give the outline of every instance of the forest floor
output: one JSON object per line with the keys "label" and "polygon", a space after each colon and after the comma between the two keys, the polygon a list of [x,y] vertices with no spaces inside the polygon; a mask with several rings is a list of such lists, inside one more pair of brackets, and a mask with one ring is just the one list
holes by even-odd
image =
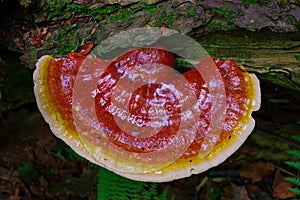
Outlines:
{"label": "forest floor", "polygon": [[[268,83],[262,82],[263,102],[261,109],[253,115],[258,123],[254,131],[242,147],[222,164],[206,172],[186,178],[166,183],[160,183],[158,186],[161,191],[168,186],[169,192],[169,197],[175,196],[176,200],[237,199],[297,199],[297,196],[286,189],[294,185],[284,180],[284,177],[297,176],[297,171],[290,168],[282,162],[291,158],[284,152],[289,149],[299,149],[299,144],[289,139],[291,135],[299,135],[300,125],[300,113],[290,109],[293,104],[299,102],[299,97],[293,92]],[[13,200],[26,199],[97,199],[97,169],[90,167],[86,164],[78,161],[68,160],[64,154],[65,144],[54,136],[40,114],[35,104],[31,103],[6,112],[2,112],[0,116],[0,200],[8,199]],[[289,105],[274,101],[283,98],[289,101]]]}
{"label": "forest floor", "polygon": [[[54,9],[46,9],[45,16],[40,14],[31,16],[31,12],[24,12],[24,8],[17,7],[13,13],[9,2],[9,10],[3,6],[0,21],[1,28],[5,25],[10,28],[10,32],[1,29],[0,38],[6,44],[0,47],[0,169],[0,200],[78,200],[97,199],[97,176],[98,170],[83,162],[69,159],[64,149],[68,148],[63,142],[55,137],[41,115],[36,105],[33,94],[32,68],[38,57],[46,53],[51,55],[59,48],[65,51],[57,53],[64,54],[77,47],[96,30],[106,37],[104,28],[94,24],[90,15],[73,16],[78,10],[73,11],[61,18],[61,12],[55,8],[60,6],[53,3]],[[288,177],[299,177],[300,172],[288,166],[283,162],[295,159],[286,153],[287,150],[296,149],[300,150],[300,144],[293,140],[291,136],[300,134],[300,99],[299,88],[289,89],[273,84],[275,78],[263,79],[263,75],[256,73],[261,82],[262,92],[262,102],[261,109],[253,114],[256,124],[254,131],[240,148],[222,164],[203,173],[186,178],[170,182],[157,184],[160,192],[168,187],[168,199],[175,197],[176,200],[247,200],[300,199],[287,189],[294,186],[283,178]],[[265,41],[263,48],[257,47],[257,42],[245,39],[247,43],[240,47],[240,43],[236,41],[238,37],[234,36],[231,43],[236,45],[222,49],[231,57],[233,52],[241,59],[239,55],[251,45],[256,53],[251,52],[259,61],[261,50],[269,51],[263,55],[272,55],[275,61],[280,60],[280,67],[287,63],[286,59],[292,58],[294,64],[299,61],[299,36],[281,40],[286,46],[272,46],[272,38]],[[234,19],[228,9],[215,9],[215,19],[211,16],[213,12],[203,12],[213,19],[202,22],[209,23],[211,28],[220,27],[222,31],[238,27],[233,26]],[[119,19],[127,25],[123,20],[131,10],[111,7],[113,16],[107,17],[110,13],[104,15],[99,20],[110,21],[106,27],[110,31],[119,28]],[[144,16],[149,16],[149,23],[153,19],[156,24],[161,25],[167,20],[149,15],[156,14],[151,9],[157,9],[151,6]],[[293,20],[286,18],[276,27],[291,28],[297,27],[284,22]],[[58,22],[44,24],[50,11]],[[3,105],[5,99],[11,100],[15,105],[10,108]],[[36,17],[36,24],[24,23],[25,17],[29,22],[32,17]],[[175,13],[169,13],[169,22],[178,23],[174,19]],[[4,68],[8,69],[6,74],[13,74],[4,80]],[[21,54],[9,56],[8,49]],[[6,80],[9,86],[6,91],[2,87]],[[278,7],[283,14],[289,8]],[[225,4],[233,4],[232,1],[218,1]],[[250,6],[251,10],[261,8],[257,6]],[[81,41],[72,35],[81,35]],[[22,66],[15,70],[14,66],[20,66],[25,63],[26,67]],[[286,49],[289,56],[282,56]],[[191,6],[190,13],[197,11]],[[45,2],[43,1],[21,1],[25,2]],[[2,14],[6,14],[12,18],[3,17]],[[242,18],[239,22],[249,22]],[[222,40],[225,32],[220,32]],[[245,27],[254,24],[250,21]],[[247,54],[246,56],[250,61],[252,57]],[[296,4],[287,5],[298,8]],[[245,33],[242,38],[249,38]],[[186,30],[194,30],[194,26]],[[282,73],[284,78],[289,75]],[[129,13],[134,16],[139,13]],[[59,36],[66,35],[67,39]],[[23,61],[18,59],[22,55]],[[138,14],[135,19],[141,18]],[[224,56],[224,51],[219,54]],[[47,40],[51,33],[51,39]],[[253,30],[259,29],[255,26]]]}

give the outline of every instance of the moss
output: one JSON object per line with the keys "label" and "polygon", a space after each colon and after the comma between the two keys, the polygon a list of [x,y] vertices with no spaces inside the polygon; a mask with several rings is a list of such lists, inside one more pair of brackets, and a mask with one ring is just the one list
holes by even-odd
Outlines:
{"label": "moss", "polygon": [[213,13],[211,14],[218,16],[229,15],[230,13],[230,12],[229,8],[215,7],[216,8],[212,8],[211,12]]}
{"label": "moss", "polygon": [[250,5],[251,4],[255,4],[258,2],[255,0],[242,0],[243,3],[246,4]]}
{"label": "moss", "polygon": [[231,12],[229,8],[225,8],[217,7],[216,8],[212,8],[211,11],[213,15],[215,20],[208,24],[207,28],[210,30],[222,30],[227,31],[236,29],[236,27],[233,21],[233,20],[235,16],[233,12]]}
{"label": "moss", "polygon": [[248,8],[250,6],[248,5],[255,4],[258,2],[255,0],[242,0],[244,7]]}
{"label": "moss", "polygon": [[299,31],[300,29],[300,20],[298,20],[299,21],[296,21],[295,25]]}
{"label": "moss", "polygon": [[71,14],[84,15],[91,15],[96,19],[102,19],[107,15],[117,11],[117,6],[115,5],[110,5],[103,7],[99,6],[93,7],[90,8],[84,5],[75,4],[71,3],[67,0],[56,0],[52,1],[48,0],[49,1],[45,1],[45,5],[43,7],[43,11],[47,13],[47,20],[51,20],[55,17],[60,17],[69,18]]}
{"label": "moss", "polygon": [[288,7],[286,6],[289,4],[288,0],[279,0],[281,1],[277,2],[278,6],[282,8]]}
{"label": "moss", "polygon": [[188,14],[191,16],[194,16],[195,14],[195,7],[193,7],[188,10]]}
{"label": "moss", "polygon": [[93,15],[93,16],[96,20],[100,20],[107,16],[108,15],[117,11],[117,7],[113,5],[109,5],[109,6],[102,7],[98,6],[99,7],[93,7],[89,9],[89,14]]}
{"label": "moss", "polygon": [[[262,30],[259,32],[251,32],[236,30],[237,31],[225,32],[219,32],[205,36],[202,36],[196,39],[202,46],[212,57],[216,57],[222,59],[235,59],[240,64],[245,65],[248,71],[260,73],[259,78],[283,87],[299,91],[300,80],[296,70],[287,67],[290,65],[297,65],[299,61],[296,60],[294,56],[299,55],[299,52],[290,53],[287,49],[294,49],[298,44],[295,38],[295,33],[273,33],[266,30]],[[274,57],[274,54],[277,54],[291,59],[282,60]],[[289,68],[289,70],[281,70],[280,68]],[[273,52],[269,52],[271,48]]]}
{"label": "moss", "polygon": [[83,38],[84,37],[80,34],[78,34],[78,31],[82,25],[78,24],[76,25],[67,25],[64,27],[60,29],[55,30],[52,34],[51,36],[52,42],[58,47],[56,48],[57,52],[56,53],[67,55],[71,50],[75,50],[80,44]]}
{"label": "moss", "polygon": [[67,4],[67,5],[64,10],[66,12],[72,12],[78,14],[84,14],[89,12],[89,10],[86,6],[82,5],[72,4]]}
{"label": "moss", "polygon": [[157,5],[152,5],[154,4],[150,5],[144,2],[142,2],[141,5],[142,6],[144,11],[151,13],[156,12],[158,10]]}
{"label": "moss", "polygon": [[163,26],[161,25],[165,24],[165,19],[167,16],[166,11],[159,10],[159,11],[152,16],[153,18],[153,23],[149,24],[152,26]]}
{"label": "moss", "polygon": [[250,6],[248,5],[253,5],[257,4],[261,5],[265,3],[269,3],[269,1],[261,0],[242,0],[244,7],[248,8]]}
{"label": "moss", "polygon": [[208,24],[207,27],[208,29],[213,30],[221,30],[223,25],[221,24],[223,23],[212,22]]}
{"label": "moss", "polygon": [[299,91],[300,91],[300,89],[299,85],[292,80],[291,79],[290,77],[291,75],[287,73],[281,72],[276,72],[274,69],[274,72],[270,72],[266,74],[259,74],[258,76],[261,80],[265,80],[275,84],[292,90]]}
{"label": "moss", "polygon": [[174,16],[175,15],[171,14],[166,17],[166,21],[165,21],[168,27],[172,27],[173,23],[175,19],[174,20]]}
{"label": "moss", "polygon": [[42,9],[43,9],[43,11],[47,13],[47,20],[49,20],[53,18],[53,17],[60,16],[61,14],[68,2],[68,0],[46,0],[44,5]]}
{"label": "moss", "polygon": [[136,13],[128,7],[126,8],[124,8],[120,9],[112,15],[109,19],[113,22],[120,20],[127,21]]}
{"label": "moss", "polygon": [[163,21],[164,19],[164,22],[167,26],[171,28],[175,20],[175,18],[176,10],[174,9],[170,9],[172,10],[166,11],[166,16],[165,14]]}

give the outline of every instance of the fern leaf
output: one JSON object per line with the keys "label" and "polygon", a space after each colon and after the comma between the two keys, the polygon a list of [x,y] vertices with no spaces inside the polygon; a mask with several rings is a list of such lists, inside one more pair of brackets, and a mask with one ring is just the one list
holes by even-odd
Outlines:
{"label": "fern leaf", "polygon": [[120,176],[103,168],[99,168],[99,171],[97,175],[98,177],[98,199],[101,200],[117,199],[120,200],[140,200],[145,189],[148,185],[144,182],[134,181]]}
{"label": "fern leaf", "polygon": [[284,178],[284,179],[292,183],[297,186],[300,186],[300,178],[292,177],[288,177]]}
{"label": "fern leaf", "polygon": [[160,196],[158,193],[158,183],[149,183],[131,180],[118,175],[95,164],[78,155],[75,151],[70,148],[66,148],[65,150],[68,154],[68,158],[72,160],[77,160],[85,163],[92,167],[99,168],[97,175],[98,180],[97,187],[97,192],[98,200],[112,200],[116,199],[121,200],[142,200],[140,199],[149,200],[167,200],[168,191],[167,187]]}
{"label": "fern leaf", "polygon": [[287,150],[286,153],[291,155],[295,157],[296,158],[300,159],[300,150]]}
{"label": "fern leaf", "polygon": [[86,164],[90,167],[96,168],[99,167],[99,166],[91,162],[77,154],[74,150],[70,148],[66,148],[65,150],[68,154],[69,159],[74,160],[78,160],[76,161],[82,162]]}
{"label": "fern leaf", "polygon": [[299,142],[300,142],[300,135],[294,135],[290,137],[292,137],[292,139],[293,139]]}
{"label": "fern leaf", "polygon": [[111,187],[112,187],[110,183],[112,181],[113,177],[110,178],[109,176],[105,175],[104,176],[101,170],[100,171],[101,167],[97,175],[98,180],[97,187],[97,194],[98,200],[107,200],[111,198],[110,194],[112,189]]}
{"label": "fern leaf", "polygon": [[169,190],[165,189],[160,196],[158,193],[158,183],[149,183],[131,180],[118,175],[112,172],[100,167],[97,175],[98,179],[97,191],[98,193],[98,200],[112,200],[116,199],[121,200],[165,200],[167,199],[168,191]]}
{"label": "fern leaf", "polygon": [[289,190],[299,196],[300,196],[300,188],[288,188]]}
{"label": "fern leaf", "polygon": [[[286,153],[291,155],[298,159],[297,161],[285,161],[285,164],[289,165],[291,167],[295,168],[299,173],[300,167],[300,150],[290,150],[286,151]],[[288,188],[291,192],[295,193],[295,194],[300,196],[300,178],[298,177],[286,177],[284,179],[294,184],[297,187],[289,188]],[[293,135],[292,138],[297,141],[300,142],[300,135]]]}
{"label": "fern leaf", "polygon": [[296,161],[285,161],[285,165],[286,164],[296,169],[300,170],[300,160]]}
{"label": "fern leaf", "polygon": [[161,195],[154,199],[157,200],[167,200],[168,192],[168,188],[165,188],[161,194]]}

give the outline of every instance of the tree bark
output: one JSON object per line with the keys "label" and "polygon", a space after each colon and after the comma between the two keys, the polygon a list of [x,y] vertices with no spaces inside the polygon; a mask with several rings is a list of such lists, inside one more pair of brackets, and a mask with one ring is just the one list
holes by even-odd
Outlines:
{"label": "tree bark", "polygon": [[[38,58],[46,54],[58,57],[66,56],[69,51],[78,49],[82,45],[92,40],[96,45],[110,36],[125,30],[141,27],[165,27],[185,33],[200,43],[208,52],[211,56],[220,59],[234,59],[241,65],[245,66],[248,71],[256,73],[261,80],[266,80],[282,87],[300,91],[300,68],[299,64],[300,56],[300,2],[296,0],[287,2],[280,0],[270,2],[260,1],[253,2],[244,0],[218,1],[175,0],[171,1],[161,0],[148,0],[143,2],[135,0],[73,0],[50,1],[42,0],[0,1],[1,9],[0,49],[4,52],[8,50],[18,53],[23,64],[28,68],[33,69]],[[2,99],[5,94],[13,95],[2,89]],[[6,53],[1,53],[0,57],[5,61]],[[14,70],[7,70],[6,76]],[[11,99],[18,99],[17,94]],[[16,87],[11,84],[9,88]],[[30,101],[34,99],[29,97]]]}

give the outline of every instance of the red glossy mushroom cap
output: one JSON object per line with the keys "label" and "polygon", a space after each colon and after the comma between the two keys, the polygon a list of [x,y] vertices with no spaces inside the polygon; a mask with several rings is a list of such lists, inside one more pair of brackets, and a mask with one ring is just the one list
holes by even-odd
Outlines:
{"label": "red glossy mushroom cap", "polygon": [[[177,74],[173,76],[184,77],[185,81],[180,86],[196,97],[194,108],[200,113],[193,113],[191,122],[184,122],[181,113],[183,109],[180,105],[181,100],[177,98],[172,88],[179,85],[176,78],[174,85],[170,83],[168,87],[155,81],[135,87],[127,83],[116,85],[122,81],[124,76],[133,77],[132,73],[137,68],[143,72],[143,65],[157,63],[158,67],[153,70],[170,70],[166,68],[160,69],[159,65],[169,66],[171,70],[175,62],[173,54],[163,49],[143,48],[126,52],[121,56],[109,62],[80,53],[71,52],[67,58],[55,59],[50,56],[44,56],[38,61],[34,75],[34,89],[38,107],[53,133],[64,141],[80,155],[94,163],[113,171],[125,177],[136,180],[158,182],[163,182],[190,176],[207,170],[221,163],[240,147],[254,128],[255,123],[251,115],[253,111],[259,110],[260,104],[260,91],[259,82],[255,75],[246,72],[232,60],[224,60],[214,61],[224,82],[226,113],[223,124],[220,124],[222,130],[217,139],[207,153],[203,154],[205,136],[210,132],[212,102],[211,97],[207,84],[197,70],[191,70],[181,75]],[[90,76],[94,87],[94,92],[79,93],[87,95],[78,95],[78,91],[89,90],[86,86],[89,82],[76,82],[79,76],[88,77],[78,71],[83,63],[103,67],[101,74],[95,67],[94,75]],[[140,136],[146,126],[155,130],[157,134]],[[151,109],[159,107],[163,110],[163,114],[153,118]],[[92,99],[92,106],[79,103],[81,99]],[[93,130],[84,128],[93,126],[96,118],[98,129]],[[93,110],[95,115],[93,120],[89,120],[89,109]],[[156,77],[156,79],[168,81],[168,77]],[[128,105],[122,103],[127,95]],[[77,122],[83,117],[83,125]],[[132,132],[124,131],[123,125]],[[125,116],[126,111],[126,120],[117,120]],[[161,127],[157,129],[156,125],[160,123]],[[114,102],[113,98],[122,100]],[[195,134],[190,134],[194,129]],[[129,106],[125,110],[124,105]]]}

